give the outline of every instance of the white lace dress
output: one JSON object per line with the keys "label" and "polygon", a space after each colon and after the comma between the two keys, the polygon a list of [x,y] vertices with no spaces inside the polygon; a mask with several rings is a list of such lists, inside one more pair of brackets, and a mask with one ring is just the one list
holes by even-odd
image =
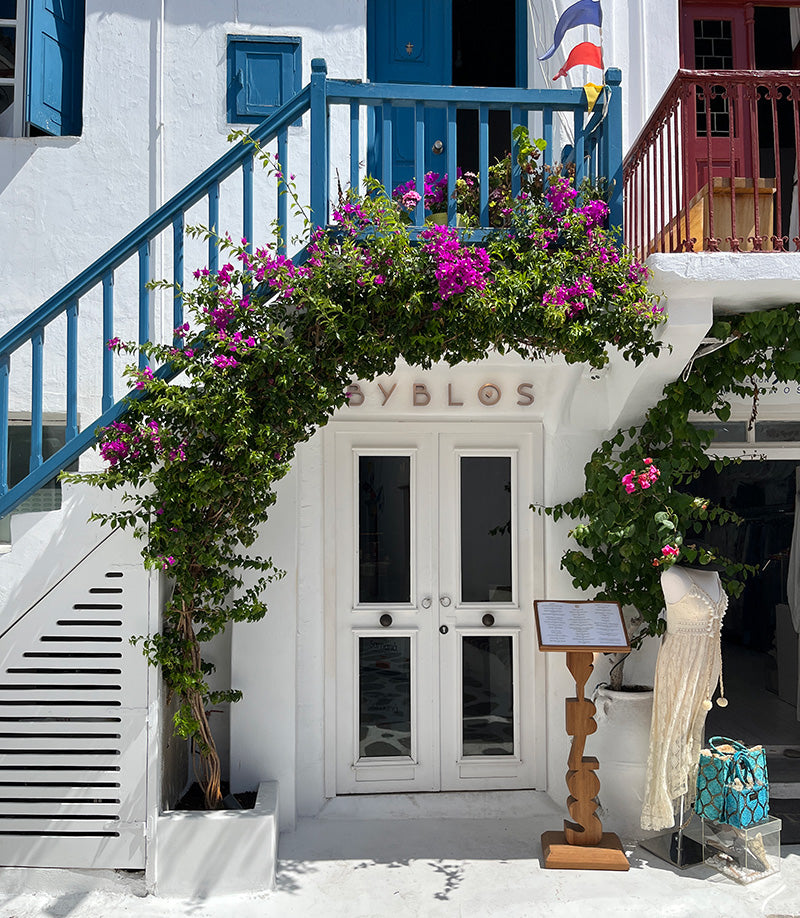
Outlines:
{"label": "white lace dress", "polygon": [[727,597],[723,590],[716,602],[694,582],[682,599],[666,605],[667,630],[657,659],[646,784],[641,823],[643,829],[656,831],[675,825],[674,802],[686,793],[686,810],[694,800],[697,769],[705,722],[717,681],[721,678],[720,630],[722,618],[727,607]]}

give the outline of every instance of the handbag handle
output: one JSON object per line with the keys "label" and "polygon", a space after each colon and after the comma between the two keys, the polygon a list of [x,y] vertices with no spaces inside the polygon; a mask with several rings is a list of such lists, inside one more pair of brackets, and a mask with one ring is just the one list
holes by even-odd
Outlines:
{"label": "handbag handle", "polygon": [[757,783],[755,771],[752,762],[745,756],[739,754],[733,757],[729,766],[729,771],[728,782],[738,778],[744,787],[755,787]]}
{"label": "handbag handle", "polygon": [[739,741],[721,736],[715,736],[709,739],[709,745],[713,750],[721,755],[730,755],[730,753],[722,752],[718,747],[718,745],[728,745],[732,747],[736,753],[749,750],[747,749],[749,748]]}

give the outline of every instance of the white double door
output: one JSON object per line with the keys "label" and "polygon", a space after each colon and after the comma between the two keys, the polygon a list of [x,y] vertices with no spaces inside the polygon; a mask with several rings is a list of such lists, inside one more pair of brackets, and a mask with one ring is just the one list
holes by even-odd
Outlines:
{"label": "white double door", "polygon": [[517,433],[513,424],[447,425],[445,434],[433,426],[399,423],[381,428],[373,424],[333,432],[334,467],[328,480],[335,482],[335,724],[328,723],[335,747],[336,794],[534,787],[543,778],[544,730],[541,677],[537,678],[532,605],[532,586],[537,518],[529,506],[537,500],[541,478],[540,439],[528,424]]}

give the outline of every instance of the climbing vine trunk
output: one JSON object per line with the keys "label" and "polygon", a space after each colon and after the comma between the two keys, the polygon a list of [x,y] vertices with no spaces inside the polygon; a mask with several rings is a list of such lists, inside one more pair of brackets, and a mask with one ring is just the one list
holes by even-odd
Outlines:
{"label": "climbing vine trunk", "polygon": [[[183,698],[190,708],[192,716],[197,725],[194,740],[200,754],[201,772],[198,777],[204,793],[206,809],[218,809],[222,803],[221,784],[221,765],[219,756],[211,730],[205,705],[203,692],[198,689],[190,689],[182,692]],[[192,611],[184,606],[179,620],[180,633],[188,646],[191,665],[194,672],[201,672],[202,657],[199,643],[194,630]]]}

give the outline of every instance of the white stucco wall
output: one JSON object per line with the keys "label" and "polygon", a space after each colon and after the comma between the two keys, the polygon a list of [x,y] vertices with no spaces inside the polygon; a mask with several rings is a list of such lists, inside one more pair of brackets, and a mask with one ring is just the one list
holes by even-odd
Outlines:
{"label": "white stucco wall", "polygon": [[[82,135],[75,138],[0,138],[0,225],[4,233],[0,257],[0,336],[44,301],[229,149],[226,115],[226,36],[233,34],[294,35],[302,40],[302,84],[309,82],[311,58],[326,58],[329,76],[362,79],[366,76],[366,0],[336,0],[296,5],[285,1],[266,4],[251,0],[188,3],[184,0],[147,0],[133,5],[112,0],[87,0]],[[101,291],[99,287],[81,300],[79,415],[88,420],[100,414]],[[46,333],[44,411],[63,417],[65,322],[56,322]],[[137,270],[135,257],[115,272],[115,334],[126,340],[136,339]],[[237,175],[221,186],[219,228],[241,236],[241,178]],[[260,169],[255,178],[256,243],[266,242],[275,212],[275,197]],[[302,200],[309,186],[308,117],[303,126],[289,129],[296,158],[291,164]],[[12,358],[11,409],[28,410],[30,388],[27,346]],[[154,338],[171,338],[172,316],[171,294],[151,293],[151,327]],[[151,277],[172,276],[170,232],[151,244]],[[207,262],[205,244],[187,240],[185,252],[186,275]],[[207,208],[203,202],[191,210],[187,222],[208,224]],[[333,130],[332,143],[342,142],[342,127]]]}

